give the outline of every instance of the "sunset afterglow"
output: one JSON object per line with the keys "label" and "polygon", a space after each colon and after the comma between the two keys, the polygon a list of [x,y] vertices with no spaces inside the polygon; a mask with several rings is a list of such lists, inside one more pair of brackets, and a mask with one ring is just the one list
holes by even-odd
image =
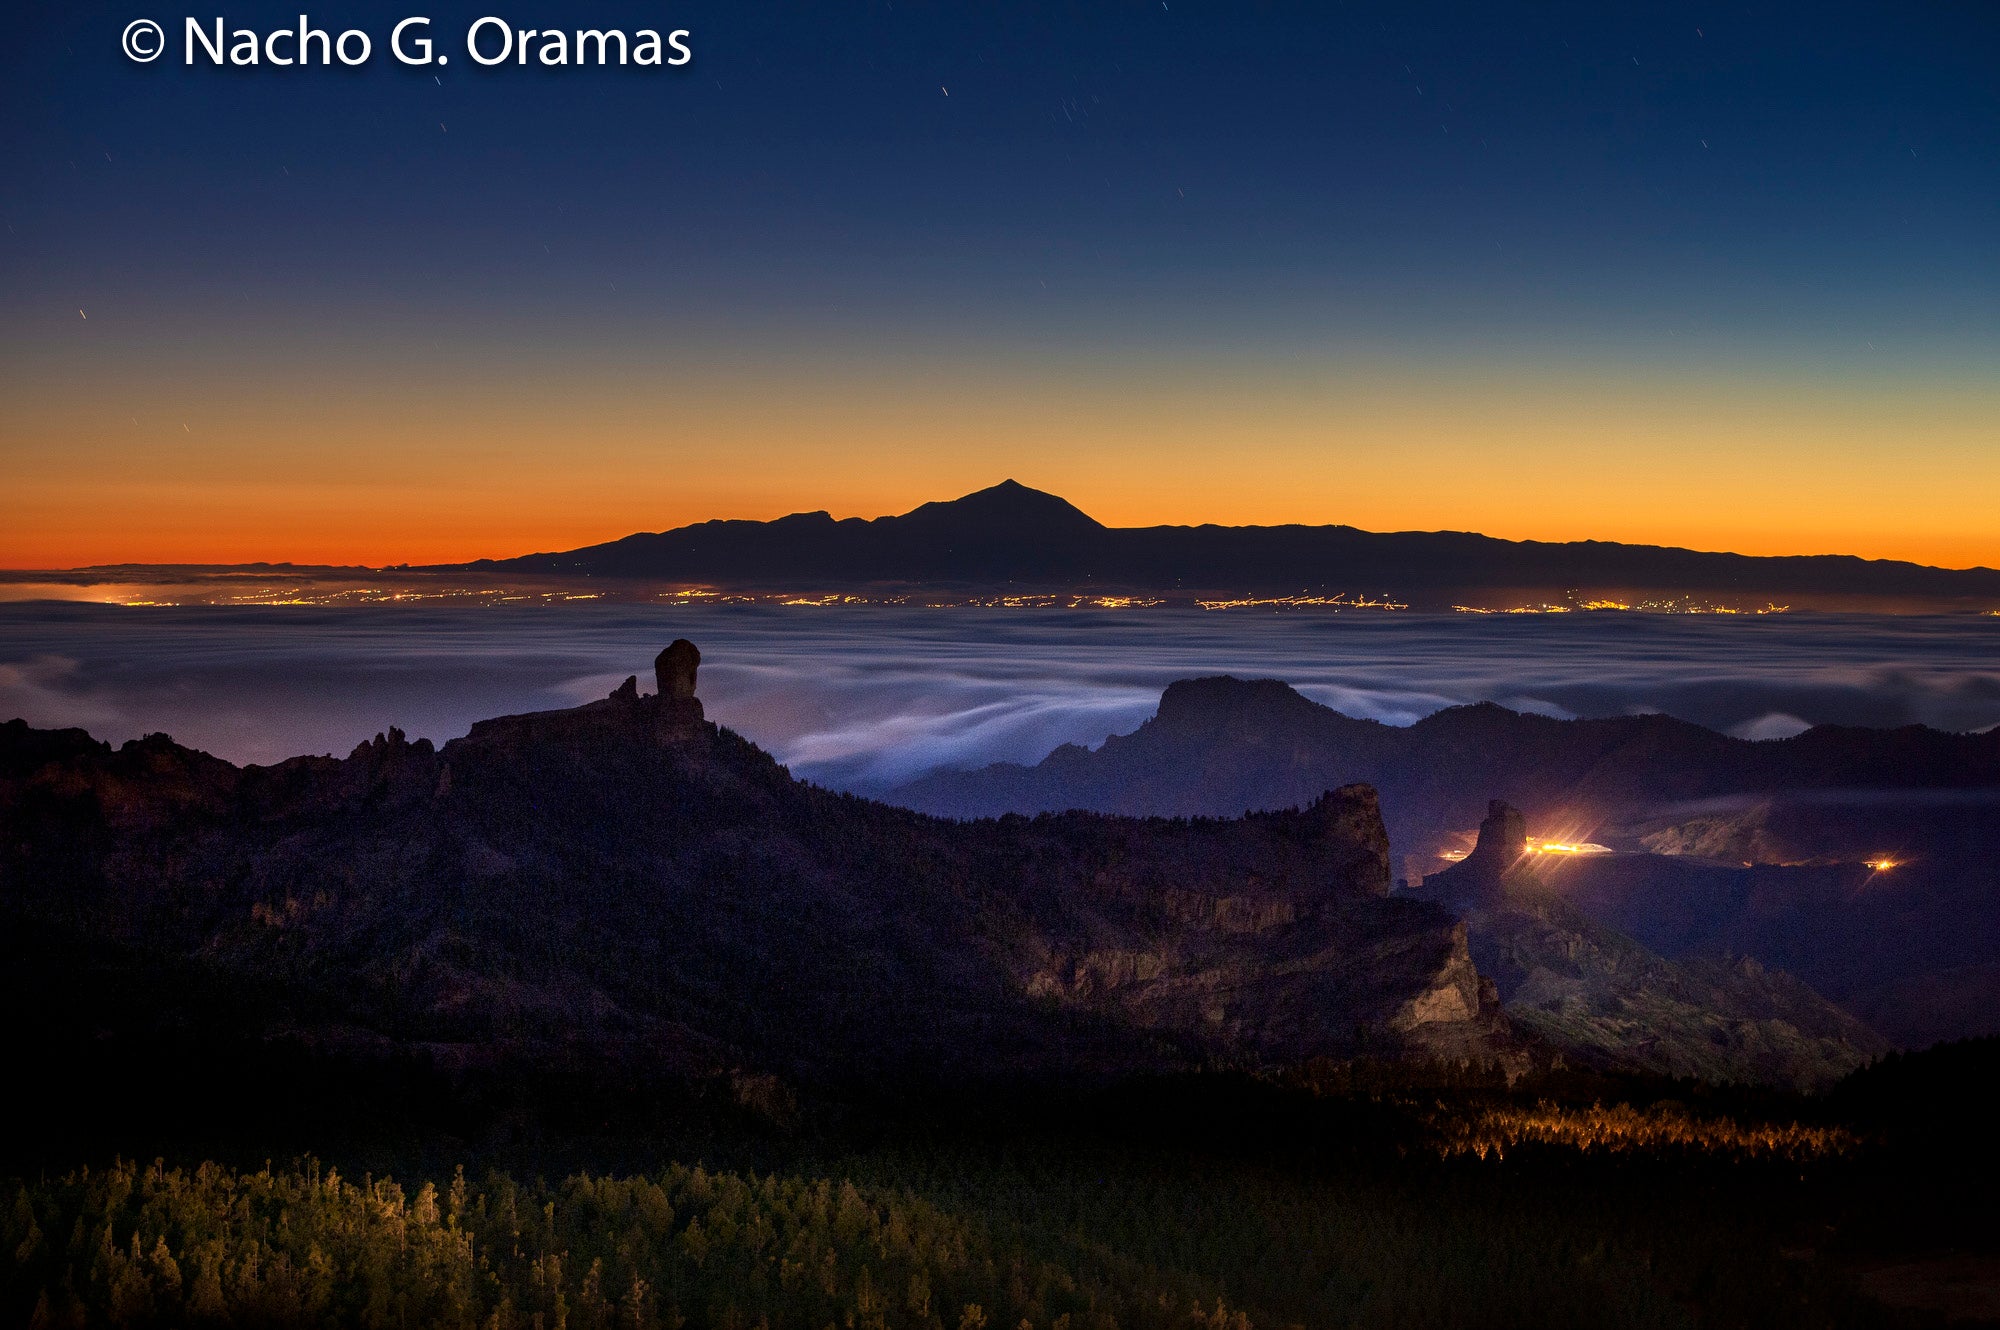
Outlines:
{"label": "sunset afterglow", "polygon": [[1987,1091],[2000,1062],[2000,3],[1895,5],[1183,0],[1058,5],[746,0],[299,3],[251,0],[193,14],[77,0],[11,6],[0,40],[0,961],[17,1128],[0,1137],[0,1326],[557,1327],[677,1330],[1279,1330],[1329,1326],[1891,1326],[1984,1315],[2000,1282],[2000,1169]]}
{"label": "sunset afterglow", "polygon": [[[1187,363],[1177,375],[1108,368],[1081,385],[1041,366],[932,365],[917,351],[841,372],[813,364],[691,367],[664,354],[616,373],[585,347],[554,352],[570,363],[558,380],[530,365],[471,373],[441,365],[425,384],[422,349],[363,393],[334,393],[285,368],[247,384],[191,363],[91,387],[84,371],[101,357],[108,312],[77,328],[13,338],[0,425],[12,447],[0,567],[59,567],[124,562],[430,563],[562,548],[719,517],[769,518],[824,507],[838,516],[881,516],[1018,475],[1111,525],[1341,523],[1377,530],[1474,530],[1508,538],[1624,540],[1763,554],[1844,552],[1957,566],[2000,563],[1987,495],[2000,491],[2000,452],[1988,447],[2000,389],[1947,382],[1862,385],[1776,379],[1715,392],[1609,366],[1601,380],[1388,363],[1361,373],[1331,355],[1308,383]],[[255,326],[234,321],[205,363],[227,358]],[[131,342],[147,361],[176,361],[162,333]],[[1896,451],[1870,448],[1888,430],[1906,442]]]}
{"label": "sunset afterglow", "polygon": [[[0,568],[262,560],[388,566],[562,549],[713,518],[878,517],[1017,477],[1112,525],[1297,523],[1659,544],[1757,554],[1844,553],[1957,567],[2000,564],[1995,248],[2000,204],[1989,162],[1990,73],[1953,14],[1895,26],[1740,17],[1721,29],[1592,11],[1525,21],[1471,9],[1444,25],[1295,6],[1203,17],[1179,5],[1078,11],[1052,42],[1015,16],[891,10],[853,24],[828,11],[693,6],[675,20],[705,31],[696,64],[661,76],[445,69],[181,74],[117,62],[89,5],[48,18],[44,44],[104,59],[16,70],[0,325]],[[434,13],[440,41],[479,14]]]}

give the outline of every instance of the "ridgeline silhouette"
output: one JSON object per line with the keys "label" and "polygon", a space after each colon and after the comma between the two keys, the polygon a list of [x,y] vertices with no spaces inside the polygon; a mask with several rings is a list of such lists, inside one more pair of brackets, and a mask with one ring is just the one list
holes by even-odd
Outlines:
{"label": "ridgeline silhouette", "polygon": [[1061,498],[1008,480],[953,501],[927,503],[901,516],[835,519],[822,510],[772,520],[713,520],[575,549],[448,566],[503,574],[629,579],[748,588],[842,590],[895,587],[971,590],[1136,592],[1170,597],[1326,595],[1388,597],[1423,610],[1582,594],[1684,598],[1754,609],[1767,600],[1801,607],[1977,607],[2000,603],[2000,571],[1938,569],[1911,563],[1836,555],[1761,557],[1599,541],[1557,543],[1503,540],[1464,532],[1375,533],[1341,525],[1107,527]]}

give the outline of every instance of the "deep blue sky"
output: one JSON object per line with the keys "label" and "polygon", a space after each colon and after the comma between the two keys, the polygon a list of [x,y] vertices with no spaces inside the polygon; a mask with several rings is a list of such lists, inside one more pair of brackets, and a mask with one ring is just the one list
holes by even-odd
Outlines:
{"label": "deep blue sky", "polygon": [[[880,373],[871,394],[922,393],[941,355],[1010,368],[1000,397],[1144,394],[1129,367],[1167,356],[1258,372],[1332,355],[1420,385],[1428,366],[1591,370],[1656,386],[1727,376],[1739,396],[1873,382],[1990,404],[2000,327],[2000,5],[1225,4],[1207,0],[1080,5],[407,3],[306,6],[318,26],[369,30],[378,50],[360,71],[183,68],[180,11],[130,1],[16,8],[4,21],[3,382],[33,400],[10,419],[11,450],[118,449],[62,404],[104,382],[214,375],[213,394],[332,381],[349,397],[408,391],[402,371],[568,375],[707,358],[719,375]],[[489,11],[526,26],[687,27],[696,59],[681,71],[478,70],[460,50],[468,19]],[[382,47],[395,18],[425,12],[452,64],[434,73],[398,67]],[[117,51],[123,24],[143,15],[168,26],[168,57],[139,67]],[[230,28],[292,25],[300,3],[222,9]],[[60,526],[64,477],[54,477],[33,519]],[[830,439],[886,428],[872,416],[840,421]],[[727,483],[702,492],[717,503],[765,491]],[[338,429],[295,441],[304,458],[333,445]],[[1933,448],[1963,449],[1963,410]],[[966,472],[1013,469],[981,451]]]}

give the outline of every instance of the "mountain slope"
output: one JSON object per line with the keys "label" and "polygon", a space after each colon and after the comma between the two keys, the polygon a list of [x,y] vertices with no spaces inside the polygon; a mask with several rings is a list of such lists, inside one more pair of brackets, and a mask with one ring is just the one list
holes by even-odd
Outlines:
{"label": "mountain slope", "polygon": [[958,825],[799,784],[754,746],[707,722],[693,693],[693,648],[677,643],[659,662],[659,692],[641,696],[634,681],[587,707],[486,721],[440,751],[390,732],[341,761],[309,758],[242,770],[155,736],[113,750],[81,733],[0,726],[0,908],[43,929],[135,948],[293,993],[282,1018],[314,1041],[421,1048],[447,1058],[588,1056],[702,1077],[748,1068],[811,1081],[956,1083],[1180,1066],[1215,1058],[1277,1063],[1368,1050],[1488,1059],[1510,1047],[1480,993],[1461,929],[1437,906],[1389,898],[1386,843],[1372,791],[1339,789],[1303,810],[1224,821],[1131,820],[1083,814]]}
{"label": "mountain slope", "polygon": [[1179,681],[1165,689],[1155,716],[1131,734],[1111,737],[1096,751],[1064,745],[1033,768],[1003,763],[972,771],[933,773],[891,793],[897,803],[953,817],[1082,808],[1133,815],[1227,815],[1248,808],[1290,807],[1333,785],[1362,781],[1378,789],[1398,848],[1413,853],[1435,849],[1440,833],[1475,826],[1489,797],[1503,798],[1552,831],[1594,833],[1607,821],[1644,810],[1720,796],[1788,791],[1861,789],[1978,790],[2000,788],[2000,729],[1967,736],[1914,726],[1892,731],[1823,726],[1786,740],[1749,742],[1659,713],[1567,721],[1514,711],[1489,703],[1443,709],[1405,728],[1351,717],[1307,699],[1281,681],[1219,677]]}
{"label": "mountain slope", "polygon": [[1796,979],[1746,958],[1700,957],[1674,962],[1589,918],[1566,899],[1561,880],[1536,872],[1538,856],[1528,853],[1525,821],[1516,809],[1496,800],[1481,825],[1477,846],[1466,860],[1427,878],[1415,895],[1445,904],[1466,920],[1475,963],[1494,983],[1509,1019],[1575,1056],[1610,1067],[1717,1081],[1778,1082],[1804,1089],[1823,1088],[1889,1050],[1888,1041]]}
{"label": "mountain slope", "polygon": [[1346,717],[1274,681],[1188,680],[1167,688],[1155,718],[1093,751],[1064,746],[1034,767],[1003,764],[969,772],[934,774],[890,794],[898,803],[955,817],[1078,807],[1130,815],[1196,815],[1293,806],[1319,789],[1359,781],[1378,789],[1404,877],[1415,883],[1464,848],[1489,799],[1505,799],[1554,840],[1608,843],[1635,853],[1584,856],[1562,865],[1565,898],[1582,913],[1674,960],[1732,952],[1793,973],[1908,1046],[1999,1031],[2000,953],[2000,731],[1957,735],[1914,726],[1889,731],[1823,726],[1787,740],[1748,742],[1659,714],[1570,721],[1511,712],[1491,704],[1447,709],[1405,728]]}

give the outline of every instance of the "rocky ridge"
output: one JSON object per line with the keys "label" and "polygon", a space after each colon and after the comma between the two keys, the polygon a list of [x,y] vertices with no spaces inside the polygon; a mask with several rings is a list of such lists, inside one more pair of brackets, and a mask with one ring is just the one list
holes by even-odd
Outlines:
{"label": "rocky ridge", "polygon": [[956,824],[804,785],[748,742],[708,721],[694,692],[700,653],[678,641],[657,660],[653,693],[630,678],[606,699],[577,708],[487,720],[440,749],[391,729],[349,755],[242,769],[153,735],[114,749],[80,732],[0,725],[0,909],[36,927],[259,983],[290,997],[271,1006],[264,1033],[358,1048],[419,1048],[434,1059],[472,1063],[503,1057],[606,1059],[694,1076],[773,1074],[796,1081],[951,1083],[1114,1074],[1228,1061],[1265,1065],[1369,1053],[1477,1062],[1518,1056],[1454,919],[1435,904],[1391,897],[1386,837],[1373,791],[1349,785],[1299,808],[1232,819],[1131,819],[1079,813]]}
{"label": "rocky ridge", "polygon": [[1204,815],[1292,805],[1326,788],[1357,781],[1378,789],[1402,878],[1415,884],[1465,849],[1491,798],[1515,805],[1544,836],[1609,845],[1622,853],[1582,857],[1564,867],[1564,896],[1580,913],[1672,961],[1698,967],[1728,953],[1795,976],[1906,1048],[2000,1030],[2000,730],[1960,734],[1917,726],[1883,729],[1825,725],[1784,740],[1746,741],[1662,714],[1563,720],[1482,704],[1445,709],[1404,728],[1344,715],[1276,681],[1218,677],[1180,681],[1165,689],[1156,717],[1094,750],[1065,745],[1034,766],[1006,764],[929,776],[887,796],[907,806],[956,817],[1077,807],[1128,815]]}
{"label": "rocky ridge", "polygon": [[1463,861],[1425,879],[1415,895],[1446,905],[1465,921],[1475,963],[1493,983],[1508,1019],[1576,1058],[1609,1068],[1718,1081],[1786,1084],[1801,1089],[1821,1089],[1890,1050],[1887,1040],[1795,978],[1742,955],[1670,960],[1580,912],[1566,897],[1565,871],[1581,865],[1530,850],[1526,820],[1518,809],[1496,799],[1481,826],[1476,847]]}

